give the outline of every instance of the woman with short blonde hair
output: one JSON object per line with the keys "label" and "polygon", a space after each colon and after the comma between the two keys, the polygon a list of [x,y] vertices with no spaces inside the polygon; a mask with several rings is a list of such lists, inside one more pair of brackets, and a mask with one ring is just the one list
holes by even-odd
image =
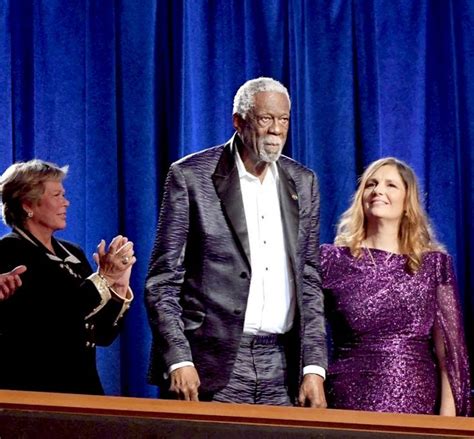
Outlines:
{"label": "woman with short blonde hair", "polygon": [[80,246],[54,237],[54,232],[65,229],[69,204],[62,182],[67,173],[67,168],[36,159],[11,165],[0,178],[0,194],[2,199],[4,220],[13,230],[0,239],[0,272],[9,271],[9,276],[21,276],[12,289],[0,291],[0,388],[7,389],[75,393],[102,394],[103,390],[95,365],[96,345],[109,345],[118,334],[123,317],[130,305],[133,295],[129,287],[131,268],[135,261],[133,243],[123,236],[115,236],[107,249],[104,239],[100,242],[94,255],[98,268],[94,273]]}

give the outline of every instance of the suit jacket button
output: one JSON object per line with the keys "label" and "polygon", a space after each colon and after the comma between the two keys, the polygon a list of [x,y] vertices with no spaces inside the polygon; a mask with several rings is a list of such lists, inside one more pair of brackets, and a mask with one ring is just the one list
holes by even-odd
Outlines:
{"label": "suit jacket button", "polygon": [[248,277],[248,274],[245,272],[241,272],[240,274],[240,278],[245,279],[249,278]]}
{"label": "suit jacket button", "polygon": [[242,312],[242,310],[240,309],[235,309],[234,312],[235,315],[240,315]]}

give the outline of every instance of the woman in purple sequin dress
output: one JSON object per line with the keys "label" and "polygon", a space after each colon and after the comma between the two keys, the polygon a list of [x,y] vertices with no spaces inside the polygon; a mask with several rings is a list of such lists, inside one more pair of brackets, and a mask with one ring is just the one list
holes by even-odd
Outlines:
{"label": "woman in purple sequin dress", "polygon": [[458,301],[452,259],[435,240],[420,202],[415,174],[405,163],[389,157],[372,163],[363,174],[351,206],[341,217],[334,245],[321,245],[321,262],[326,300],[326,311],[333,339],[333,353],[329,368],[327,381],[328,405],[333,408],[406,413],[455,415],[469,415],[469,371],[460,308]]}

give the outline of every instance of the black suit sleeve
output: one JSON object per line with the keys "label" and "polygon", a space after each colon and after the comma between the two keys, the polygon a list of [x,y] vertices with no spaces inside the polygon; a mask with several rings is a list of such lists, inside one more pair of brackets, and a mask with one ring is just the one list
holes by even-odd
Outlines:
{"label": "black suit sleeve", "polygon": [[159,362],[164,361],[166,370],[172,364],[184,361],[192,361],[191,349],[184,333],[184,325],[181,317],[182,309],[180,302],[181,289],[185,275],[184,261],[189,230],[189,198],[185,178],[178,165],[172,165],[166,180],[157,234],[155,241],[145,288],[145,298],[148,315],[154,339],[155,349],[154,354],[160,356]]}
{"label": "black suit sleeve", "polygon": [[327,349],[324,310],[324,300],[319,262],[319,242],[320,212],[319,191],[316,176],[312,173],[311,195],[310,218],[309,231],[304,258],[303,277],[303,307],[302,311],[304,324],[303,345],[303,366],[314,365],[327,369]]}

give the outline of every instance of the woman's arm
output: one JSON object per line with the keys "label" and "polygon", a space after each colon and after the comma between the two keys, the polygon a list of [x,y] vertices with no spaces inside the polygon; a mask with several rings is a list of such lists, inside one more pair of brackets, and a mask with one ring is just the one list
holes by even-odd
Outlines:
{"label": "woman's arm", "polygon": [[442,332],[438,324],[436,322],[433,331],[435,350],[440,372],[441,392],[440,415],[445,416],[456,416],[455,402],[449,380],[446,364],[446,350],[444,344],[444,340]]}
{"label": "woman's arm", "polygon": [[436,294],[436,313],[433,333],[435,352],[438,359],[440,374],[441,396],[440,415],[470,416],[470,389],[469,364],[464,334],[462,314],[457,289],[452,258],[445,254],[439,254],[436,263],[436,274],[438,282]]}

